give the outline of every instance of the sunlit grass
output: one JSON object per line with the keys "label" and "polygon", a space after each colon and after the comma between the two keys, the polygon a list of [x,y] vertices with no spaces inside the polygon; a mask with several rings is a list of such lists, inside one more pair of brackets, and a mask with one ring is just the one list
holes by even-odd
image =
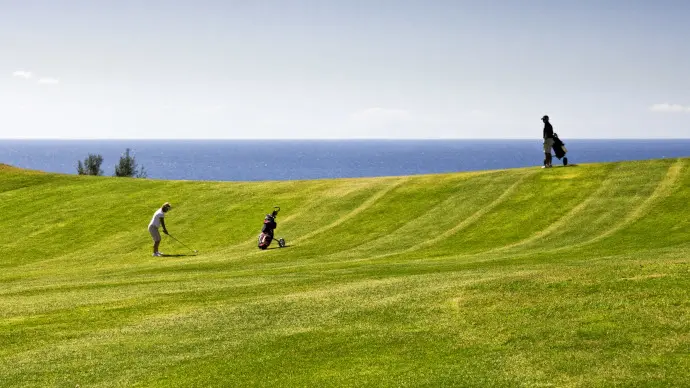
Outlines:
{"label": "sunlit grass", "polygon": [[[537,168],[421,176],[281,182],[186,182],[71,176],[27,171],[0,166],[0,387],[180,386],[574,386],[685,386],[690,378],[690,158],[586,165],[542,170]],[[165,222],[171,233],[201,254],[197,255],[167,237],[160,247],[169,257],[153,257],[146,227],[154,210],[167,200],[174,205]],[[288,248],[259,251],[254,244],[264,215],[275,205],[281,206],[276,235],[287,239]]]}

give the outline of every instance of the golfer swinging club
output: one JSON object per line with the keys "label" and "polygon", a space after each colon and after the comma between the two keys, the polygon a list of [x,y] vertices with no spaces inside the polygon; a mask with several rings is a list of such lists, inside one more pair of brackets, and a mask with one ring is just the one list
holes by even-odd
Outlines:
{"label": "golfer swinging club", "polygon": [[159,231],[159,227],[162,227],[163,233],[168,234],[165,224],[164,219],[165,215],[171,208],[171,204],[167,202],[162,205],[162,207],[155,212],[151,221],[148,227],[148,230],[152,237],[154,242],[153,249],[153,257],[159,257],[164,255],[158,251],[161,238]]}

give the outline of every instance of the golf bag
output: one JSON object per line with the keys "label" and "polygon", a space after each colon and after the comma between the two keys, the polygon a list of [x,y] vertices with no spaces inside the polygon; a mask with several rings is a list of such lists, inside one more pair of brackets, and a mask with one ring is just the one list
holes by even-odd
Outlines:
{"label": "golf bag", "polygon": [[563,161],[563,165],[566,166],[568,165],[568,158],[566,157],[565,156],[567,152],[565,145],[560,139],[556,133],[554,133],[553,136],[554,141],[553,148],[556,158]]}
{"label": "golf bag", "polygon": [[[258,237],[258,248],[264,250],[268,248],[274,238],[274,231],[277,227],[277,223],[275,220],[280,209],[279,207],[274,207],[272,214],[267,214],[264,220],[261,232]],[[280,238],[278,242],[280,248],[284,247],[285,243],[284,239]]]}

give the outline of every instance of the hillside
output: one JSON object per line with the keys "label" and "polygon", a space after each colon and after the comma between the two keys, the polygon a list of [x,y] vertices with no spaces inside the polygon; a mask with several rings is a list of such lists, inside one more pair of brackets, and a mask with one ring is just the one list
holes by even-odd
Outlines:
{"label": "hillside", "polygon": [[[690,158],[571,166],[544,170],[537,168],[419,176],[279,182],[203,182],[145,180],[51,174],[0,166],[0,387],[222,386],[370,386],[374,387],[429,386],[684,386],[690,376]],[[160,248],[167,257],[152,257],[147,225],[155,209],[167,200],[174,206],[165,219],[171,234],[200,253],[196,255],[165,235]],[[286,239],[288,248],[258,251],[255,241],[264,216],[275,205],[281,206],[276,235]]]}

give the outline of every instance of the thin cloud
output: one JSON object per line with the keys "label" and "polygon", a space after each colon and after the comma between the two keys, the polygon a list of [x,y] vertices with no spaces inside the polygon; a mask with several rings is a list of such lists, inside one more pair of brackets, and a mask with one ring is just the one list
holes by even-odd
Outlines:
{"label": "thin cloud", "polygon": [[[34,79],[35,77],[33,73],[29,71],[21,70],[12,72],[12,77],[21,78],[27,80]],[[59,84],[60,82],[59,78],[49,77],[41,77],[36,80],[37,84],[52,85]]]}
{"label": "thin cloud", "polygon": [[46,77],[47,78],[42,78],[38,80],[38,83],[41,84],[57,84],[61,81],[59,79]]}
{"label": "thin cloud", "polygon": [[221,112],[225,110],[227,107],[223,104],[212,104],[210,105],[203,105],[197,106],[192,109],[193,112],[197,114],[212,114]]}
{"label": "thin cloud", "polygon": [[664,103],[662,104],[655,104],[650,107],[650,110],[654,112],[668,112],[672,113],[685,112],[690,112],[690,106],[685,106],[678,104],[672,104]]}
{"label": "thin cloud", "polygon": [[348,132],[348,136],[354,135],[358,137],[391,137],[402,136],[402,134],[409,131],[411,127],[418,127],[420,119],[407,110],[388,108],[374,107],[353,112],[349,115]]}
{"label": "thin cloud", "polygon": [[21,71],[16,71],[12,73],[12,76],[15,77],[27,79],[29,79],[33,77],[33,75],[31,72],[27,71],[19,70]]}
{"label": "thin cloud", "polygon": [[488,117],[490,116],[489,112],[485,110],[478,109],[474,109],[469,112],[470,116],[483,118]]}
{"label": "thin cloud", "polygon": [[379,122],[408,121],[412,116],[408,111],[400,109],[389,109],[377,107],[362,110],[354,113],[351,115],[351,119],[358,121],[374,121]]}

